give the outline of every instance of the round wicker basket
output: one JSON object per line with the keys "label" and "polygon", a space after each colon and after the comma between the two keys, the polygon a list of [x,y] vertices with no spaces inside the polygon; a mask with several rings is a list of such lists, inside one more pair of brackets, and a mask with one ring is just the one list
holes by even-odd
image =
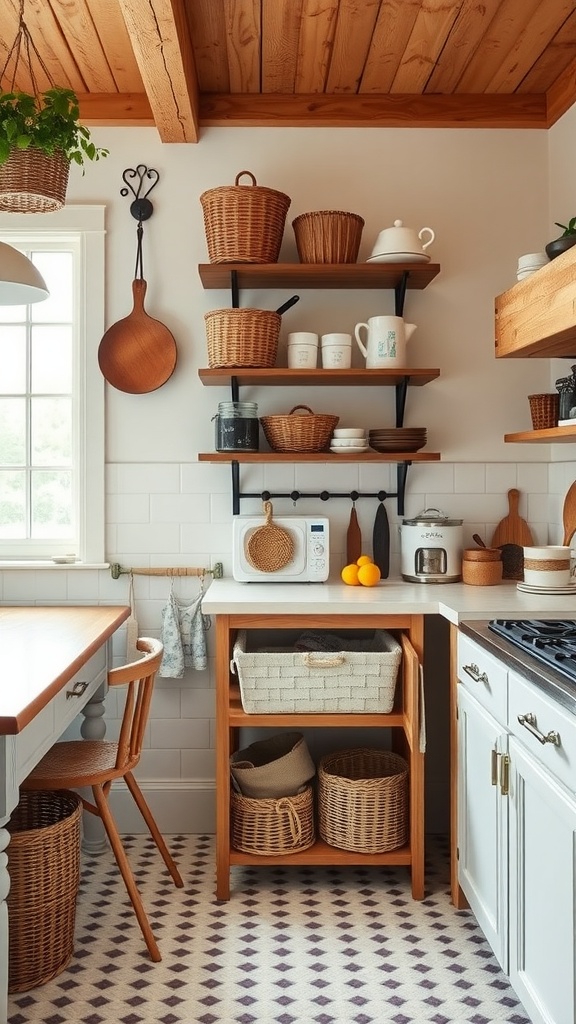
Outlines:
{"label": "round wicker basket", "polygon": [[24,150],[12,149],[6,162],[0,165],[0,209],[16,213],[37,213],[54,212],[61,209],[65,204],[70,165],[69,161],[63,152],[47,154],[33,147]]}
{"label": "round wicker basket", "polygon": [[294,853],[312,846],[315,840],[313,813],[313,786],[307,786],[303,792],[294,796],[265,799],[248,798],[231,790],[231,844],[234,849],[263,856],[277,854],[287,854]]}
{"label": "round wicker basket", "polygon": [[206,331],[209,367],[241,367],[270,368],[275,365],[282,317],[274,311],[268,311],[251,308],[226,308],[213,310],[204,314]]}
{"label": "round wicker basket", "polygon": [[[277,262],[282,242],[286,216],[291,200],[285,193],[257,185],[255,176],[250,171],[242,171],[236,177],[234,186],[217,187],[204,192],[200,197],[202,207],[210,263],[242,262],[251,263],[272,263]],[[250,185],[238,183],[245,174],[252,180]]]}
{"label": "round wicker basket", "polygon": [[394,849],[406,843],[408,835],[408,765],[405,759],[390,751],[360,748],[337,752],[323,757],[318,768],[318,799],[319,831],[321,838],[331,846],[356,852],[379,853]]}
{"label": "round wicker basket", "polygon": [[[332,432],[339,422],[339,417],[331,414],[315,414],[307,405],[297,405],[286,415],[270,415],[261,417],[260,420],[266,439],[273,451],[299,452],[311,452],[325,450],[328,446]],[[299,410],[303,410],[305,415],[293,415]]]}
{"label": "round wicker basket", "polygon": [[365,220],[357,214],[331,210],[305,213],[296,218],[292,223],[300,262],[305,263],[333,264],[342,263],[355,263],[357,259]]}

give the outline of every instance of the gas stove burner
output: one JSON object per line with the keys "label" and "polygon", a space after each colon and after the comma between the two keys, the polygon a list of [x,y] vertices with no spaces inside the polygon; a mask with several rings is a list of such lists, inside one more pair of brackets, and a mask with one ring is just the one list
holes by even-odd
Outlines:
{"label": "gas stove burner", "polygon": [[576,620],[493,620],[488,623],[488,628],[514,645],[572,680],[576,682]]}

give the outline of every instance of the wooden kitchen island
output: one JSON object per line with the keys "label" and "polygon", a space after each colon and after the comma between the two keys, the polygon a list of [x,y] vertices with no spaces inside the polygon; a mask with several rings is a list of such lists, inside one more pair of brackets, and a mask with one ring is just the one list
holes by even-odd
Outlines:
{"label": "wooden kitchen island", "polygon": [[108,606],[16,607],[2,606],[0,610],[0,1024],[7,1023],[8,951],[8,921],[7,900],[10,879],[7,871],[9,835],[6,825],[19,799],[19,785],[82,709],[92,700],[102,700],[106,687],[107,671],[111,665],[110,638],[131,612],[127,606]]}

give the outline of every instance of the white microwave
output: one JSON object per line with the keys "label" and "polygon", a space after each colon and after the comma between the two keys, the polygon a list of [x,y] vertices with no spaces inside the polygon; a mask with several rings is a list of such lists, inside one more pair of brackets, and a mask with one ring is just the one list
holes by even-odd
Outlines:
{"label": "white microwave", "polygon": [[289,532],[293,547],[291,559],[281,568],[268,571],[254,567],[248,556],[248,544],[255,531],[264,525],[263,516],[234,516],[233,521],[233,579],[242,582],[325,582],[329,575],[329,521],[324,517],[301,517],[293,516],[282,518],[274,517],[273,524]]}

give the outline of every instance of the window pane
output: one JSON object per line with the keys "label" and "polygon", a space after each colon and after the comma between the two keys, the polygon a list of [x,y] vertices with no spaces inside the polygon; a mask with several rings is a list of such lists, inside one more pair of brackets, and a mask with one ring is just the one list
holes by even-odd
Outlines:
{"label": "window pane", "polygon": [[37,466],[71,466],[72,437],[71,426],[71,402],[69,398],[31,398],[31,464]]}
{"label": "window pane", "polygon": [[32,329],[32,383],[31,390],[33,394],[44,393],[70,393],[72,389],[72,331],[70,326],[52,326],[34,325]]}
{"label": "window pane", "polygon": [[48,299],[32,305],[30,314],[32,321],[46,323],[71,322],[73,313],[72,305],[73,295],[73,254],[69,251],[33,251],[30,257],[44,278],[50,293]]}
{"label": "window pane", "polygon": [[26,475],[23,471],[0,471],[0,538],[4,540],[13,539],[23,539],[26,535]]}
{"label": "window pane", "polygon": [[24,394],[26,390],[26,331],[24,326],[7,326],[4,324],[0,326],[0,391],[4,394]]}
{"label": "window pane", "polygon": [[72,509],[72,474],[67,471],[33,471],[31,477],[32,496],[31,500],[32,510],[32,530],[31,534],[33,539],[48,538],[63,539],[71,537]]}
{"label": "window pane", "polygon": [[1,398],[0,403],[0,465],[6,466],[13,465],[25,466],[26,460],[26,403],[24,398]]}

